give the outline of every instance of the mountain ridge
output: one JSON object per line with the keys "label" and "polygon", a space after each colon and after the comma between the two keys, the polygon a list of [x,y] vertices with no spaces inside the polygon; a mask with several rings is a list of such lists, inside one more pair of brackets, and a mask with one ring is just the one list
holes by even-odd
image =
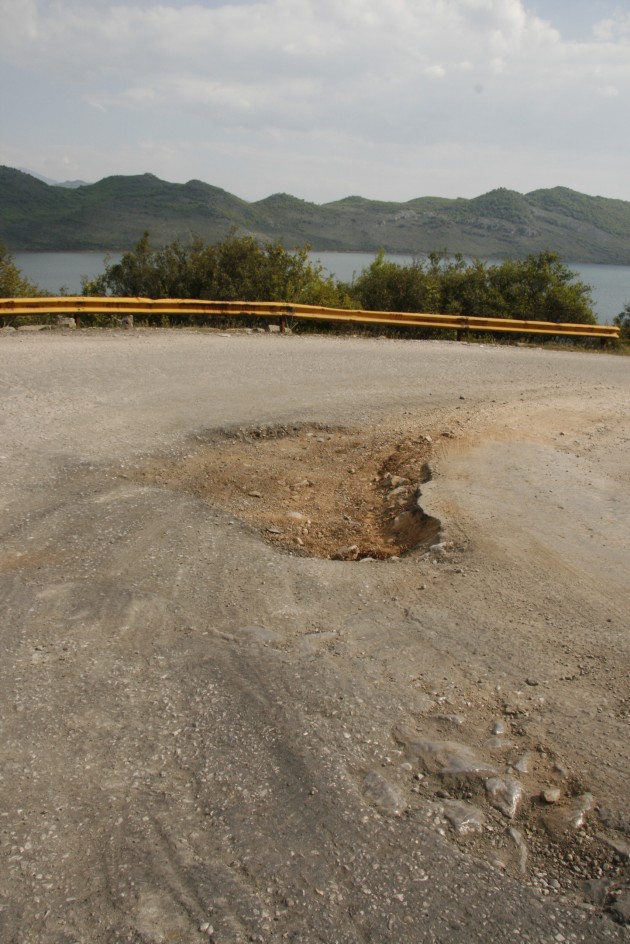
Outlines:
{"label": "mountain ridge", "polygon": [[211,184],[195,179],[182,184],[165,182],[153,174],[112,175],[94,183],[68,187],[48,183],[24,171],[0,165],[0,241],[12,251],[121,251],[132,247],[146,230],[157,247],[178,238],[184,243],[196,236],[215,243],[235,231],[264,240],[280,240],[288,247],[307,245],[318,251],[384,251],[417,254],[443,249],[483,258],[520,257],[550,248],[569,261],[630,265],[630,202],[583,194],[562,186],[523,193],[500,187],[473,198],[417,197],[405,202],[373,200],[355,195],[319,205],[282,192],[251,203]]}

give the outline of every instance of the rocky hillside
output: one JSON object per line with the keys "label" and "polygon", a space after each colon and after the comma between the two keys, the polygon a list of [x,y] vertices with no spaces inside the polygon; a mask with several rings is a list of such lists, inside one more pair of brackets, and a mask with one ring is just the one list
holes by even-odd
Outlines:
{"label": "rocky hillside", "polygon": [[70,188],[48,184],[25,172],[0,166],[0,239],[13,251],[36,250],[121,250],[131,247],[147,229],[156,245],[197,235],[210,242],[221,240],[232,230],[282,242],[288,246],[309,244],[316,250],[344,250],[422,253],[440,249],[483,257],[520,257],[544,249],[556,250],[566,261],[630,265],[630,202],[589,196],[561,187],[523,194],[500,188],[473,199],[422,197],[403,203],[383,202],[352,196],[320,206],[283,193],[250,203],[214,186],[195,180],[182,184],[167,183],[150,174],[108,177],[97,183]]}

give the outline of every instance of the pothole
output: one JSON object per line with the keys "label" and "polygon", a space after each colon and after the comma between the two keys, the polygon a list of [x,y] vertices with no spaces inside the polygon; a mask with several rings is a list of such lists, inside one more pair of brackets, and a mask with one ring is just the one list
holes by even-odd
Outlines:
{"label": "pothole", "polygon": [[240,428],[192,438],[190,451],[183,457],[165,462],[156,460],[136,473],[146,482],[192,493],[224,509],[258,531],[266,542],[301,556],[349,560],[397,558],[439,541],[440,521],[424,512],[420,504],[421,486],[430,479],[431,437],[423,435],[397,440],[375,430],[350,430],[309,424],[305,425]]}

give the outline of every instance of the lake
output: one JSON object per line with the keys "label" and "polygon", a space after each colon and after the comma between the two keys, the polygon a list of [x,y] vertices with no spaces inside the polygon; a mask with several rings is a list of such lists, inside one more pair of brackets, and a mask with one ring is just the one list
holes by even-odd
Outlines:
{"label": "lake", "polygon": [[[82,277],[92,278],[104,271],[106,261],[118,261],[120,254],[113,253],[109,254],[85,252],[36,252],[32,253],[13,253],[14,262],[27,278],[53,295],[62,291],[68,294],[81,294]],[[596,315],[601,323],[611,323],[615,315],[619,314],[630,299],[630,267],[593,264],[568,264],[582,281],[591,286]],[[310,252],[311,261],[319,261],[330,274],[343,281],[349,281],[374,259],[375,254],[358,252]],[[413,260],[411,255],[387,255],[388,259],[403,264],[408,264]]]}

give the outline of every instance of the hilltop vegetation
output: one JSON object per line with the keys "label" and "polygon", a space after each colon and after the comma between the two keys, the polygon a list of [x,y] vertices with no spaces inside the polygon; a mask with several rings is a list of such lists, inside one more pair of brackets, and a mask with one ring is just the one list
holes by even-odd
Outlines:
{"label": "hilltop vegetation", "polygon": [[473,199],[422,197],[403,203],[376,201],[354,196],[320,206],[286,194],[276,194],[256,202],[247,202],[221,189],[194,179],[185,184],[167,183],[150,174],[108,177],[94,184],[71,188],[50,185],[19,170],[0,166],[0,240],[13,251],[23,250],[123,250],[131,248],[146,229],[159,247],[177,240],[188,244],[196,237],[215,244],[235,232],[264,241],[279,241],[290,248],[307,244],[317,250],[379,251],[428,254],[441,246],[469,256],[524,259],[528,255],[551,250],[572,261],[630,265],[630,202],[589,196],[561,187],[525,194],[500,188]]}

